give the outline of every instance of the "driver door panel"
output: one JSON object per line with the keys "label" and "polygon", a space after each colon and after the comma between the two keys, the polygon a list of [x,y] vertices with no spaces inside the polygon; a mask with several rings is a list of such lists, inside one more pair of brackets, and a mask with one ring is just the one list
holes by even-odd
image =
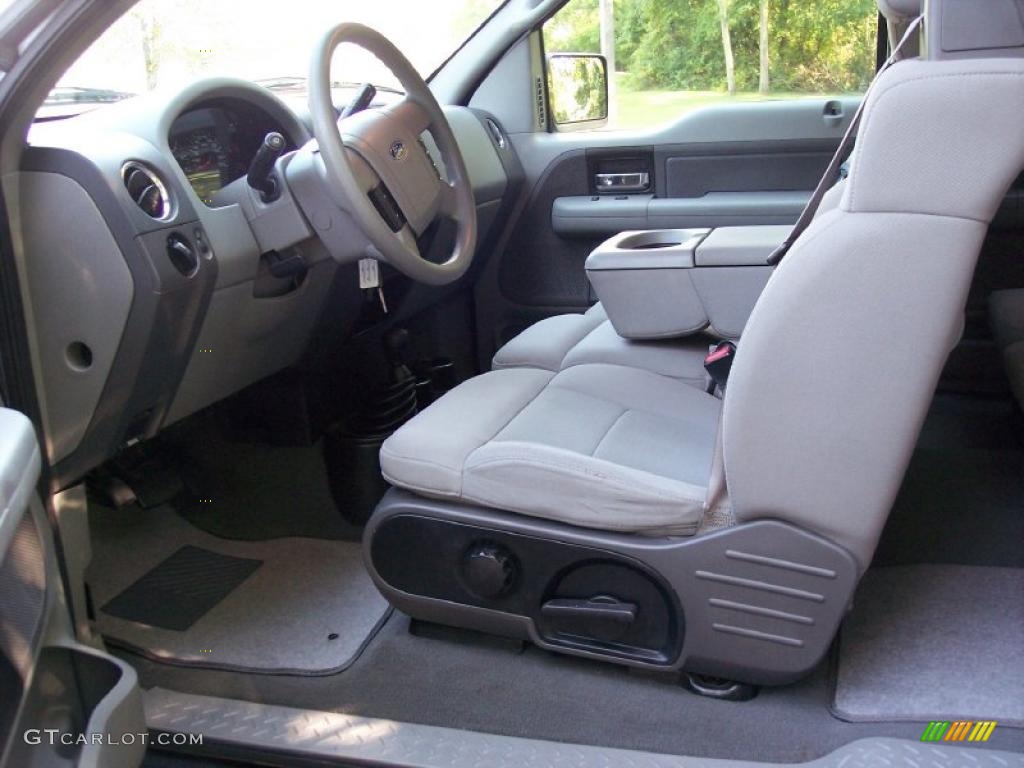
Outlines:
{"label": "driver door panel", "polygon": [[[133,766],[141,764],[145,748],[141,735],[146,730],[139,686],[133,668],[99,649],[80,644],[75,638],[49,525],[36,489],[40,471],[40,454],[33,425],[23,414],[0,407],[0,692],[0,767],[59,766]],[[122,734],[134,734],[133,744],[119,738]],[[94,741],[89,734],[111,734]]]}

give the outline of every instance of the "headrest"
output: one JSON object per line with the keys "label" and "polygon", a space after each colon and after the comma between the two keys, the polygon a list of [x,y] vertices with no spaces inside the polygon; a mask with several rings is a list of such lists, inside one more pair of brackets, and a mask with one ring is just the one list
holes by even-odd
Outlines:
{"label": "headrest", "polygon": [[919,16],[922,12],[923,0],[877,0],[879,10],[884,17],[891,22],[898,22],[907,20]]}

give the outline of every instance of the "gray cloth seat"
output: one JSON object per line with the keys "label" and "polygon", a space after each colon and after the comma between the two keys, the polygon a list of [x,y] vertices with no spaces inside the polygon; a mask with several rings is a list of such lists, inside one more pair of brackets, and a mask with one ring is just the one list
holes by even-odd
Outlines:
{"label": "gray cloth seat", "polygon": [[683,338],[653,341],[632,341],[623,338],[616,333],[601,304],[596,304],[584,314],[567,314],[550,317],[535,323],[508,342],[495,354],[492,366],[494,370],[527,367],[556,372],[578,365],[601,363],[645,370],[675,379],[703,389],[708,382],[703,363],[709,347],[717,338],[701,333]]}
{"label": "gray cloth seat", "polygon": [[1012,390],[1018,401],[1024,408],[1024,289],[998,290],[990,296],[989,307],[992,330],[1001,352]]}
{"label": "gray cloth seat", "polygon": [[576,365],[558,373],[528,368],[497,370],[469,380],[441,398],[385,442],[381,452],[382,473],[390,483],[436,498],[449,498],[598,529],[676,535],[694,534],[702,520],[722,401],[686,383],[646,371],[617,365]]}
{"label": "gray cloth seat", "polygon": [[[391,484],[422,494],[540,517],[575,526],[628,532],[689,534],[699,530],[705,497],[724,498],[737,525],[775,519],[844,547],[863,570],[867,568],[907,466],[946,358],[961,333],[964,307],[980,247],[997,208],[1024,161],[1024,59],[905,60],[883,72],[868,95],[848,178],[835,207],[815,219],[775,270],[746,324],[723,402],[678,378],[622,364],[577,364],[555,372],[538,367],[496,370],[465,382],[397,431],[381,448],[382,468]],[[724,472],[726,494],[718,491],[719,468]]]}

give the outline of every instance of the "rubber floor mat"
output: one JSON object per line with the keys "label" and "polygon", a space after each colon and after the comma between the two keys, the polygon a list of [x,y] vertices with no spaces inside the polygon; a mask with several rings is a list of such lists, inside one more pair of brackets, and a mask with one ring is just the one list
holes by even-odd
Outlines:
{"label": "rubber floor mat", "polygon": [[232,557],[195,546],[184,546],[102,607],[104,613],[129,621],[176,631],[186,630],[233,591],[262,564],[260,560]]}

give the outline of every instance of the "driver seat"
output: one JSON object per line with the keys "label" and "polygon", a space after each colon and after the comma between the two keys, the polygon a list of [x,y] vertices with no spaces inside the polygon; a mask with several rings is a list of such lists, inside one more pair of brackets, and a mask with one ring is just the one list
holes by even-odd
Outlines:
{"label": "driver seat", "polygon": [[849,178],[838,207],[818,217],[795,243],[766,286],[745,328],[723,401],[678,378],[620,364],[578,364],[559,371],[508,367],[473,378],[450,392],[394,434],[380,451],[384,475],[393,486],[369,523],[365,543],[371,574],[392,604],[416,617],[526,638],[546,648],[638,666],[680,668],[755,683],[782,683],[806,674],[823,656],[872,555],[909,460],[945,360],[960,334],[967,293],[987,226],[1024,160],[1024,59],[903,60],[880,75],[867,98]]}

